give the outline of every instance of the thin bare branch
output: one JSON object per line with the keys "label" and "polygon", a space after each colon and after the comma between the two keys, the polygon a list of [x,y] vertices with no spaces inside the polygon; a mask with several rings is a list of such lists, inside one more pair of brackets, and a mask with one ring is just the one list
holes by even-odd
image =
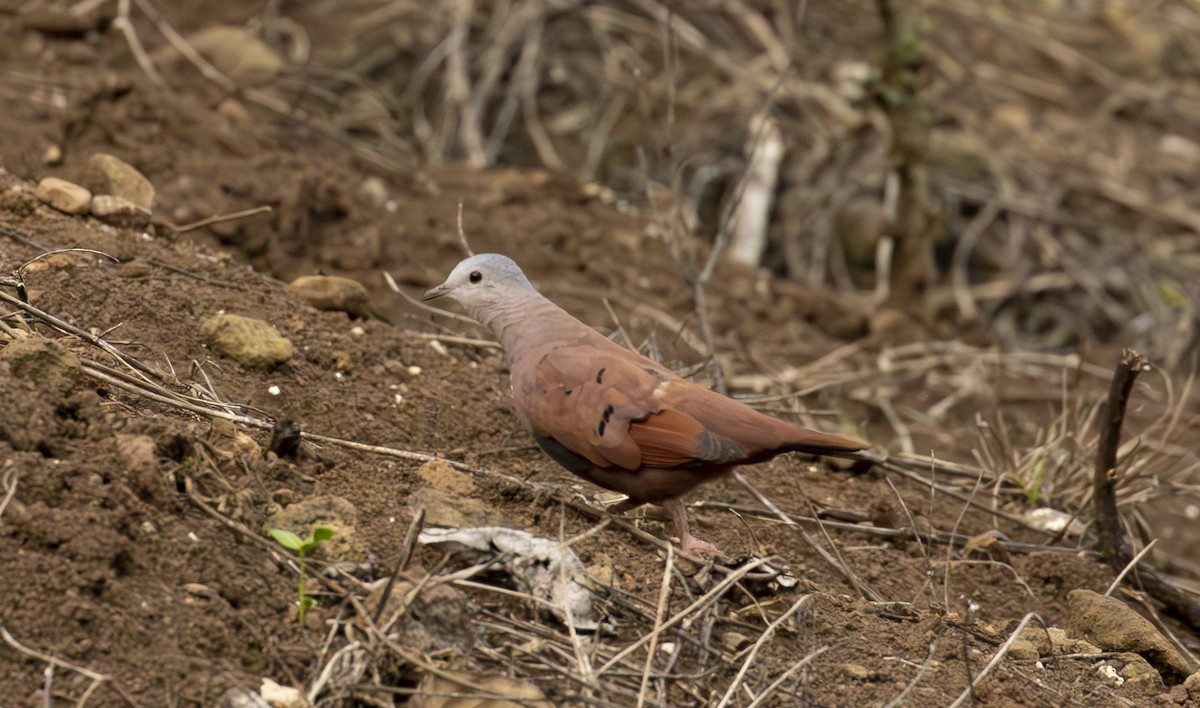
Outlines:
{"label": "thin bare branch", "polygon": [[1121,563],[1131,555],[1123,530],[1116,502],[1117,468],[1117,452],[1120,446],[1121,429],[1126,407],[1133,384],[1139,373],[1149,368],[1149,362],[1134,350],[1127,349],[1122,352],[1121,359],[1114,372],[1103,414],[1098,420],[1101,426],[1093,483],[1093,512],[1097,525],[1098,547],[1102,557]]}
{"label": "thin bare branch", "polygon": [[[797,599],[790,608],[769,624],[760,635],[744,659],[741,667],[718,704],[716,708],[724,708],[730,704],[737,690],[744,680],[747,673],[762,647],[773,638],[776,629],[811,600],[812,596],[807,594]],[[808,655],[807,659],[815,658],[820,652]]]}
{"label": "thin bare branch", "polygon": [[1025,615],[1019,623],[982,671],[971,681],[967,687],[950,706],[950,708],[957,708],[973,698],[975,694],[975,690],[1008,653],[1013,643],[1020,635],[1023,629],[1028,625],[1030,621],[1035,620],[1045,627],[1045,622],[1035,613],[1031,613]]}

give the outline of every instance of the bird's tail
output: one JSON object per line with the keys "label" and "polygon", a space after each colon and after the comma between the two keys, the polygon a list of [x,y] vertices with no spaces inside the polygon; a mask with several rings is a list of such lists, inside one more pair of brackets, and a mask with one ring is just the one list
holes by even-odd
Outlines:
{"label": "bird's tail", "polygon": [[862,459],[859,453],[870,446],[863,441],[837,435],[822,433],[802,428],[794,428],[794,432],[784,444],[779,448],[779,452],[799,452],[815,455],[830,456],[851,459]]}

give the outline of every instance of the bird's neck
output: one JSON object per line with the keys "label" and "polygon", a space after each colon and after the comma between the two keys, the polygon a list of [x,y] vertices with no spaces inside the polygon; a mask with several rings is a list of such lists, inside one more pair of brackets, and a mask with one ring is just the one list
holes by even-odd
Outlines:
{"label": "bird's neck", "polygon": [[554,330],[545,326],[550,321],[560,321],[565,316],[569,322],[572,318],[561,308],[537,292],[531,292],[507,303],[505,307],[482,308],[478,311],[469,314],[491,330],[503,347],[506,363],[512,365],[514,352],[538,349],[545,332]]}

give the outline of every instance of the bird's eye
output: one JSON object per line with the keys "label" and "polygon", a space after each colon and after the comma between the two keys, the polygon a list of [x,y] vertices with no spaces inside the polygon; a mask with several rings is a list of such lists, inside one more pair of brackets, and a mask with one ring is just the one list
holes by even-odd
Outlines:
{"label": "bird's eye", "polygon": [[472,271],[469,275],[469,281],[472,283],[479,283],[482,279],[482,273],[478,271]]}

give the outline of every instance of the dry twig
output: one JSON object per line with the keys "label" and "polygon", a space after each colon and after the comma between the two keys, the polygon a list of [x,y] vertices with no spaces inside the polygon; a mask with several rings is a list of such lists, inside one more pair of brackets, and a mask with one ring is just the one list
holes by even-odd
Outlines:
{"label": "dry twig", "polygon": [[833,555],[822,546],[803,529],[796,524],[765,495],[747,481],[740,471],[735,469],[734,476],[739,483],[754,495],[756,499],[775,514],[778,518],[796,533],[814,550],[846,579],[855,590],[865,598],[872,601],[882,601],[882,597],[868,585],[845,563],[837,546],[823,529],[823,522],[818,520],[818,524],[833,550]]}
{"label": "dry twig", "polygon": [[649,692],[648,687],[651,672],[658,644],[658,638],[662,631],[664,615],[667,609],[670,596],[670,582],[675,563],[673,546],[668,546],[664,564],[664,570],[660,588],[659,599],[653,627],[650,636],[650,642],[639,689],[637,706],[640,708],[644,705]]}
{"label": "dry twig", "polygon": [[13,465],[11,459],[5,463],[5,471],[3,477],[4,488],[5,490],[4,497],[0,504],[0,517],[2,517],[9,504],[15,495],[18,486],[19,474],[17,468]]}
{"label": "dry twig", "polygon": [[975,689],[1000,662],[1010,649],[1013,643],[1020,635],[1023,629],[1028,625],[1031,620],[1035,620],[1045,627],[1045,622],[1035,613],[1030,613],[1025,615],[1004,643],[996,652],[984,669],[972,680],[967,687],[950,706],[950,708],[957,708],[975,697]]}
{"label": "dry twig", "polygon": [[[812,596],[807,594],[797,599],[790,608],[769,624],[762,632],[746,656],[738,672],[730,684],[716,708],[724,708],[729,705],[762,647],[773,638],[775,631],[795,613],[811,600]],[[810,661],[824,651],[826,647],[823,647],[809,654],[805,662]]]}
{"label": "dry twig", "polygon": [[12,648],[22,654],[44,662],[49,665],[70,670],[91,680],[91,684],[80,700],[79,705],[85,704],[87,698],[94,691],[97,684],[104,683],[109,683],[128,704],[136,708],[137,704],[113,681],[111,676],[93,670],[28,647],[16,640],[4,625],[0,622],[0,638]]}
{"label": "dry twig", "polygon": [[1098,549],[1102,557],[1109,560],[1127,558],[1131,555],[1127,541],[1124,536],[1118,509],[1115,490],[1118,481],[1117,462],[1117,452],[1120,446],[1121,429],[1126,407],[1133,384],[1139,373],[1149,368],[1148,361],[1134,350],[1127,349],[1122,352],[1121,359],[1114,373],[1103,413],[1098,420],[1101,427],[1093,484],[1093,512],[1097,525]]}
{"label": "dry twig", "polygon": [[1130,567],[1134,569],[1136,579],[1145,590],[1186,619],[1193,628],[1200,628],[1200,601],[1164,579],[1150,567],[1137,563],[1124,533],[1116,502],[1117,460],[1124,413],[1134,381],[1139,373],[1149,368],[1148,361],[1134,350],[1125,349],[1114,373],[1103,415],[1098,418],[1102,427],[1097,452],[1093,486],[1093,508],[1096,519],[1099,551],[1122,576]]}

